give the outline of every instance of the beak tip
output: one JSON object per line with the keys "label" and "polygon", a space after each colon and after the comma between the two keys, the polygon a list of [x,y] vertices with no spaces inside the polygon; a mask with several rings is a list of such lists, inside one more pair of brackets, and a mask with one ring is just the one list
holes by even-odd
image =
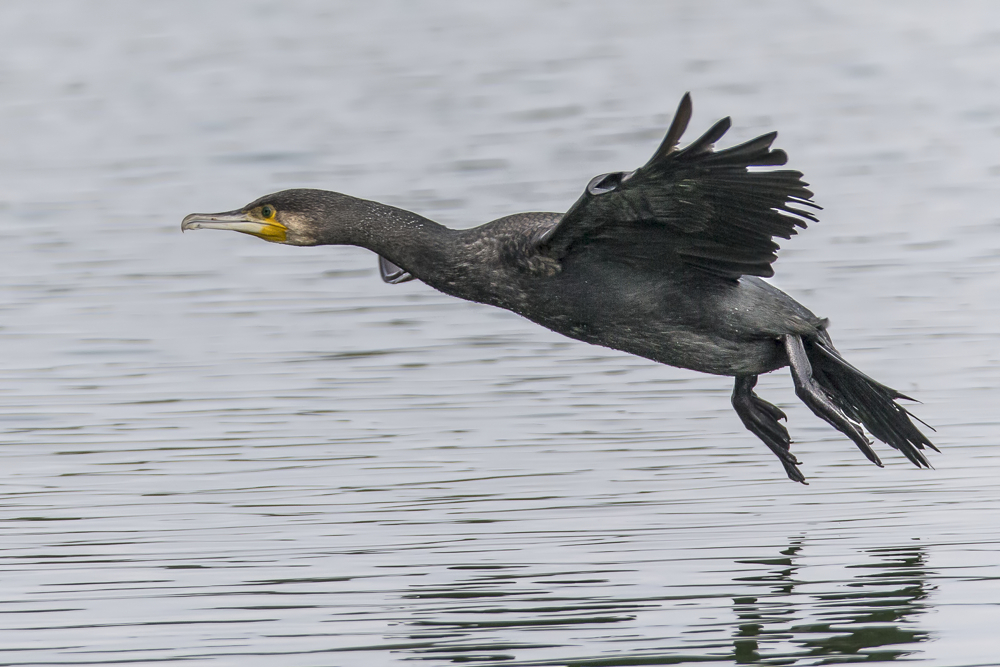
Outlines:
{"label": "beak tip", "polygon": [[204,228],[202,224],[207,216],[204,214],[193,213],[195,214],[190,214],[184,217],[181,223],[181,231],[184,232],[188,230],[196,230]]}

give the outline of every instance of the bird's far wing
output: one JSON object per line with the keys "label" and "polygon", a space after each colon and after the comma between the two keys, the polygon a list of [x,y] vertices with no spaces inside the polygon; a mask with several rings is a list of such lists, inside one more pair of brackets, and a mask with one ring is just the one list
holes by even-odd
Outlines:
{"label": "bird's far wing", "polygon": [[383,257],[379,254],[379,267],[380,275],[383,281],[390,284],[398,284],[415,279],[411,274]]}
{"label": "bird's far wing", "polygon": [[690,96],[686,94],[660,147],[646,165],[633,172],[617,172],[596,177],[559,223],[537,238],[536,251],[559,261],[584,248],[600,249],[621,260],[640,264],[651,269],[677,267],[679,263],[734,280],[742,275],[771,276],[778,246],[772,237],[789,238],[817,217],[800,207],[821,208],[811,201],[812,193],[797,170],[749,170],[753,167],[772,167],[786,164],[786,153],[770,147],[777,134],[773,132],[717,153],[712,147],[731,126],[729,117],[719,121],[701,137],[683,149],[676,148],[692,114]]}

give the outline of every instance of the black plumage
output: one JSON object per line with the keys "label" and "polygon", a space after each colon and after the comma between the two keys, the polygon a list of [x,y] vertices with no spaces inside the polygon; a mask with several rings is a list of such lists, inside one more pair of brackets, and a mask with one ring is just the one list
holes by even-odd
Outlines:
{"label": "black plumage", "polygon": [[439,290],[461,298],[505,308],[571,338],[628,352],[670,365],[736,378],[732,403],[743,423],[777,455],[790,479],[804,483],[780,409],[753,393],[758,375],[790,365],[797,394],[811,410],[853,440],[870,460],[881,465],[864,430],[900,451],[917,466],[930,467],[921,449],[934,447],[896,400],[908,398],[862,374],[839,355],[826,331],[827,322],[760,278],[771,276],[778,246],[774,238],[788,239],[815,219],[815,205],[800,172],[774,168],[786,164],[785,152],[772,148],[775,132],[717,152],[713,146],[731,126],[726,117],[686,148],[677,148],[691,116],[691,98],[685,94],[664,140],[647,164],[632,172],[615,172],[595,177],[567,213],[517,213],[468,230],[451,230],[409,211],[328,191],[297,189],[267,195],[240,209],[218,214],[191,214],[183,220],[182,229],[216,228],[234,230],[290,245],[350,244],[378,252],[381,277],[392,284],[416,278]]}

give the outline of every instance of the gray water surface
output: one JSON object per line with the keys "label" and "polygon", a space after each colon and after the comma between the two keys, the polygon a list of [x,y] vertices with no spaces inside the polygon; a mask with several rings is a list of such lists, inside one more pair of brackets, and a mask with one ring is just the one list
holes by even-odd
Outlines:
{"label": "gray water surface", "polygon": [[[1000,132],[1000,15],[992,3],[754,2],[378,2],[11,2],[0,6],[0,371],[0,665],[374,665],[393,664],[652,665],[687,663],[821,665],[874,661],[963,666],[1000,664],[1000,418],[997,413]],[[683,92],[695,98],[691,137],[732,114],[728,146],[773,129],[824,207],[820,223],[783,245],[774,283],[825,317],[841,351],[864,371],[922,401],[913,411],[936,429],[935,470],[918,470],[883,445],[881,471],[796,400],[786,372],[763,377],[758,391],[785,410],[809,487],[788,482],[773,455],[743,428],[729,404],[730,379],[698,375],[564,339],[508,313],[444,297],[419,283],[384,285],[372,254],[356,248],[290,248],[219,232],[179,233],[183,214],[235,208],[269,191],[316,186],[383,201],[461,228],[521,210],[566,210],[594,174],[639,166],[653,153]]]}

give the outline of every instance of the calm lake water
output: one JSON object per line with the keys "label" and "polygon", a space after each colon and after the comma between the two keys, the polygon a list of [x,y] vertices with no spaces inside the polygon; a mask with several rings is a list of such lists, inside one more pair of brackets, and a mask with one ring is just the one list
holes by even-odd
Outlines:
{"label": "calm lake water", "polygon": [[[0,3],[0,393],[0,665],[492,665],[841,664],[865,661],[964,666],[1000,664],[1000,315],[997,304],[1000,261],[1000,13],[993,3],[733,2],[240,2],[9,2]],[[773,129],[826,210],[808,232],[785,243],[773,282],[831,321],[834,340],[853,364],[922,401],[913,411],[937,429],[933,470],[919,470],[882,445],[882,471],[796,400],[786,371],[762,378],[759,393],[784,408],[809,487],[788,482],[774,456],[743,428],[729,404],[730,379],[693,374],[561,338],[508,313],[447,298],[416,282],[392,287],[379,281],[374,255],[355,248],[290,248],[220,232],[179,233],[183,214],[235,208],[267,192],[298,186],[333,189],[411,209],[451,226],[469,226],[521,210],[566,210],[594,174],[639,166],[652,154],[685,90],[696,104],[689,139],[722,116],[734,116],[726,146]]]}

